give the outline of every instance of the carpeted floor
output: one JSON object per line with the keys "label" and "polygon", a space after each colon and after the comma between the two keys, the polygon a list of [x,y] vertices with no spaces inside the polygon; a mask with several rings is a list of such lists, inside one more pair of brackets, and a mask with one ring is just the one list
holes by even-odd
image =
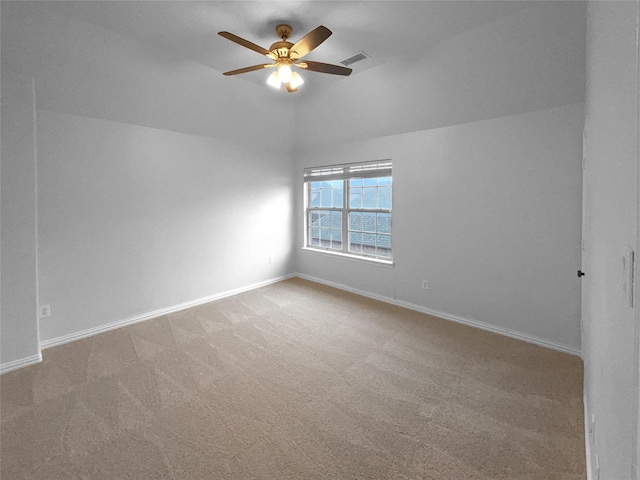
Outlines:
{"label": "carpeted floor", "polygon": [[1,376],[1,479],[419,479],[478,480],[482,479],[573,480],[585,478],[582,391],[583,364],[579,358],[432,317],[298,279],[292,279],[209,304],[44,351],[43,363]]}

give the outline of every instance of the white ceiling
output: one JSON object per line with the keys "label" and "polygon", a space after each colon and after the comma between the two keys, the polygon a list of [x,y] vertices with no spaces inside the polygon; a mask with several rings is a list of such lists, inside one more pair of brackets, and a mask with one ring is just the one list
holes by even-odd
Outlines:
{"label": "white ceiling", "polygon": [[[371,58],[352,66],[354,74],[380,64],[415,61],[426,56],[432,46],[439,42],[511,14],[536,2],[512,1],[299,1],[222,1],[202,2],[180,1],[102,1],[46,2],[46,7],[66,16],[74,17],[162,49],[171,54],[197,62],[220,72],[262,63],[266,58],[216,35],[218,31],[226,30],[267,48],[278,39],[275,33],[275,25],[288,22],[294,29],[291,39],[294,43],[305,34],[319,25],[326,25],[334,34],[306,59],[331,63],[337,63],[361,51],[366,52]],[[259,71],[242,75],[244,80],[264,82],[266,74]],[[322,82],[342,81],[343,77],[308,72],[308,75],[323,77]]]}
{"label": "white ceiling", "polygon": [[[586,2],[576,1],[502,2],[486,1],[388,1],[244,2],[112,1],[1,1],[1,70],[34,79],[38,109],[229,140],[267,144],[275,149],[287,146],[289,137],[305,142],[342,141],[421,130],[580,102],[584,100]],[[363,49],[372,58],[353,65],[354,75],[346,77],[304,71],[305,85],[295,94],[274,90],[263,84],[270,73],[261,71],[225,78],[221,72],[264,62],[266,58],[216,34],[224,29],[265,47],[276,41],[275,24],[289,22],[294,27],[293,42],[322,23],[335,33],[306,58],[335,64]],[[273,141],[285,135],[285,142]]]}

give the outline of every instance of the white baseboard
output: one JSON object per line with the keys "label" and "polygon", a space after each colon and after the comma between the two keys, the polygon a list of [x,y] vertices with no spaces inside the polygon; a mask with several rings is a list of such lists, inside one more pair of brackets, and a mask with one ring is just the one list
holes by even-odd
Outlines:
{"label": "white baseboard", "polygon": [[169,307],[157,310],[133,317],[113,322],[77,332],[46,340],[40,342],[40,348],[45,349],[61,345],[102,333],[162,316],[211,302],[217,300],[235,295],[294,277],[294,274],[274,278],[261,282],[238,288]]}
{"label": "white baseboard", "polygon": [[[589,433],[589,426],[590,422],[589,419],[590,415],[589,413],[588,402],[586,392],[583,396],[584,412],[584,424],[585,432],[584,436],[585,440],[585,456],[586,466],[587,480],[592,480],[593,478],[592,466],[591,457],[591,437]],[[586,384],[585,386],[585,392],[586,390]]]}
{"label": "white baseboard", "polygon": [[[448,320],[478,328],[574,355],[578,356],[582,355],[579,349],[522,333],[513,331],[468,318],[461,317],[432,309],[419,305],[347,286],[308,275],[299,273],[282,276],[198,299],[107,324],[54,338],[46,340],[40,342],[40,350],[57,346],[112,330],[197,306],[285,280],[293,277],[297,277],[336,288],[356,294]],[[42,361],[42,353],[9,362],[0,365],[0,374],[38,363]]]}
{"label": "white baseboard", "polygon": [[0,365],[0,374],[2,374],[25,367],[42,362],[42,355],[40,351],[38,354],[23,358],[1,364]]}
{"label": "white baseboard", "polygon": [[338,283],[324,280],[319,278],[304,274],[296,274],[297,277],[336,288],[370,298],[430,315],[470,326],[520,340],[580,357],[581,353],[580,349],[523,333],[507,329],[472,319],[458,316],[435,310],[419,305],[366,291],[357,289]]}

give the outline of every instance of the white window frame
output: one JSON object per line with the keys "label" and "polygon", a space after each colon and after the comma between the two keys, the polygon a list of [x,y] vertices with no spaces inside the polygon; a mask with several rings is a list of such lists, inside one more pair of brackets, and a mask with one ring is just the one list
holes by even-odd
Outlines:
{"label": "white window frame", "polygon": [[[374,161],[306,168],[304,172],[304,244],[303,249],[311,251],[352,258],[386,264],[393,265],[393,191],[392,160],[386,159]],[[349,216],[349,212],[378,213],[388,213],[390,217],[390,231],[388,235],[391,239],[390,256],[378,255],[365,252],[349,251]],[[381,178],[382,177],[391,177],[391,189],[390,208],[351,208],[349,204],[350,192],[350,184],[349,180],[354,179]],[[311,245],[310,232],[311,228],[310,223],[311,214],[313,210],[322,211],[340,211],[342,215],[342,244],[340,250],[319,245]],[[333,181],[336,180],[343,180],[343,190],[342,207],[311,207],[310,203],[311,183],[321,181]]]}

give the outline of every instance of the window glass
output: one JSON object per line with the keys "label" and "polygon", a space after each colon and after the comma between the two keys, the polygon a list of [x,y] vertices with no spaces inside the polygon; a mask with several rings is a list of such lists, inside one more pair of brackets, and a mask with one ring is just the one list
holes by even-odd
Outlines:
{"label": "window glass", "polygon": [[313,189],[311,190],[310,199],[310,205],[313,207],[319,207],[320,205],[320,190],[318,189]]}
{"label": "window glass", "polygon": [[350,188],[349,196],[350,200],[349,208],[361,208],[362,206],[362,188],[356,187]]}
{"label": "window glass", "polygon": [[333,206],[337,208],[342,208],[343,206],[343,189],[341,188],[337,188],[333,190]]}
{"label": "window glass", "polygon": [[[386,260],[392,260],[392,181],[390,160],[343,166],[322,167],[305,170],[305,177],[315,177],[319,180],[307,181],[305,191],[307,196],[306,229],[306,247],[318,248],[331,252],[339,252]],[[386,173],[375,177],[377,171]],[[345,172],[352,172],[352,178]],[[330,178],[337,176],[341,179]]]}
{"label": "window glass", "polygon": [[379,187],[378,190],[378,207],[382,209],[391,209],[391,187]]}
{"label": "window glass", "polygon": [[385,213],[377,213],[377,232],[391,234],[391,214]]}
{"label": "window glass", "polygon": [[350,219],[349,229],[353,231],[361,231],[362,227],[362,213],[358,212],[351,212],[349,213]]}
{"label": "window glass", "polygon": [[376,213],[368,212],[362,213],[362,231],[376,233]]}
{"label": "window glass", "polygon": [[368,209],[373,209],[377,208],[377,187],[365,187],[363,190],[363,208]]}
{"label": "window glass", "polygon": [[332,205],[332,191],[329,189],[322,189],[321,192],[321,199],[320,206],[324,208],[330,208]]}

